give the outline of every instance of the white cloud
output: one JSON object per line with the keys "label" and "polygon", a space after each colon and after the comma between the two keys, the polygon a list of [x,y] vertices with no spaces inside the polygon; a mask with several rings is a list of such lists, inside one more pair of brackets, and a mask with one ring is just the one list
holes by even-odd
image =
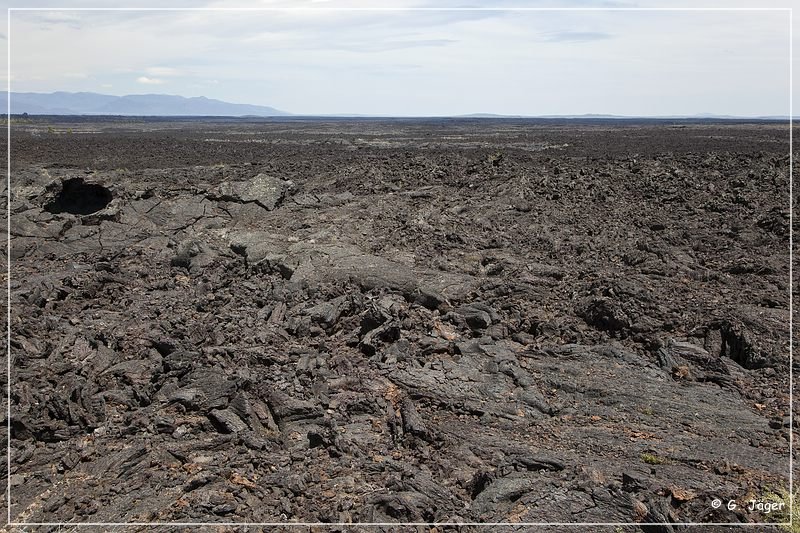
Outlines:
{"label": "white cloud", "polygon": [[163,84],[164,82],[165,81],[157,78],[152,78],[144,76],[141,76],[136,79],[137,82],[141,84],[156,85]]}
{"label": "white cloud", "polygon": [[163,76],[167,77],[172,76],[176,76],[180,74],[180,71],[177,69],[169,67],[150,67],[146,69],[146,74],[153,76]]}

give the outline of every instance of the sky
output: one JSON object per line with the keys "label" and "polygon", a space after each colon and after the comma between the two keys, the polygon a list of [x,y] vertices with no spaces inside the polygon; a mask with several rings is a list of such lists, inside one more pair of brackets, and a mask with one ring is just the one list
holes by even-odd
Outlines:
{"label": "sky", "polygon": [[[580,114],[590,113],[638,116],[713,114],[745,116],[787,115],[789,111],[790,20],[787,11],[534,11],[492,10],[501,7],[713,7],[788,7],[792,3],[773,1],[640,2],[558,1],[398,0],[394,2],[319,0],[228,2],[102,1],[102,7],[240,7],[269,9],[257,11],[12,11],[10,40],[5,17],[0,23],[0,48],[11,46],[11,91],[89,91],[115,95],[157,93],[210,97],[230,102],[265,105],[296,114],[329,114],[346,113],[393,116],[432,116],[486,113],[521,115]],[[5,7],[52,7],[53,3],[4,0]],[[401,7],[398,11],[340,10],[344,7]],[[72,0],[70,7],[87,7],[99,4]],[[480,11],[451,10],[455,7],[491,8]],[[0,71],[5,73],[8,66],[2,53]]]}

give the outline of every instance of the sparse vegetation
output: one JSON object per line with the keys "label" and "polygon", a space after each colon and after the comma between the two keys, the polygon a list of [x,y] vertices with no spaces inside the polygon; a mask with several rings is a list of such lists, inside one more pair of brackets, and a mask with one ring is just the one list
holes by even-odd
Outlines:
{"label": "sparse vegetation", "polygon": [[654,454],[649,453],[645,452],[640,455],[640,458],[644,463],[652,465],[659,465],[667,463],[667,459]]}
{"label": "sparse vegetation", "polygon": [[489,163],[494,167],[499,167],[504,157],[502,152],[498,151],[493,154],[493,155],[489,157]]}
{"label": "sparse vegetation", "polygon": [[770,521],[781,524],[779,527],[784,531],[792,533],[800,533],[800,507],[796,507],[792,505],[793,499],[798,498],[798,491],[792,496],[790,492],[784,488],[780,488],[774,491],[768,491],[763,495],[762,500],[767,503],[783,504],[778,508],[770,513]]}

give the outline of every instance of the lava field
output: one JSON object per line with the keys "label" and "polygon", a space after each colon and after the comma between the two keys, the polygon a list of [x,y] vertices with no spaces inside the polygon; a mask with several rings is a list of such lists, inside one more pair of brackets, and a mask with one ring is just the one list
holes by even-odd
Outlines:
{"label": "lava field", "polygon": [[[492,120],[158,120],[49,117],[14,121],[12,132],[10,211],[11,392],[10,511],[14,522],[419,523],[652,523],[641,526],[578,528],[582,531],[679,531],[683,522],[779,522],[787,516],[748,509],[748,501],[772,499],[789,485],[789,129],[781,122]],[[439,525],[437,531],[471,528]]]}

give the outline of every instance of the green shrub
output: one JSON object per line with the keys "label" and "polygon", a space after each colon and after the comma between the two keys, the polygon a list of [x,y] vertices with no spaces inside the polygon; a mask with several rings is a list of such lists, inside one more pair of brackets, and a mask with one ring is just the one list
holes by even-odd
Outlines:
{"label": "green shrub", "polygon": [[647,453],[642,453],[639,458],[644,462],[651,465],[656,465],[665,464],[668,460],[655,454]]}

